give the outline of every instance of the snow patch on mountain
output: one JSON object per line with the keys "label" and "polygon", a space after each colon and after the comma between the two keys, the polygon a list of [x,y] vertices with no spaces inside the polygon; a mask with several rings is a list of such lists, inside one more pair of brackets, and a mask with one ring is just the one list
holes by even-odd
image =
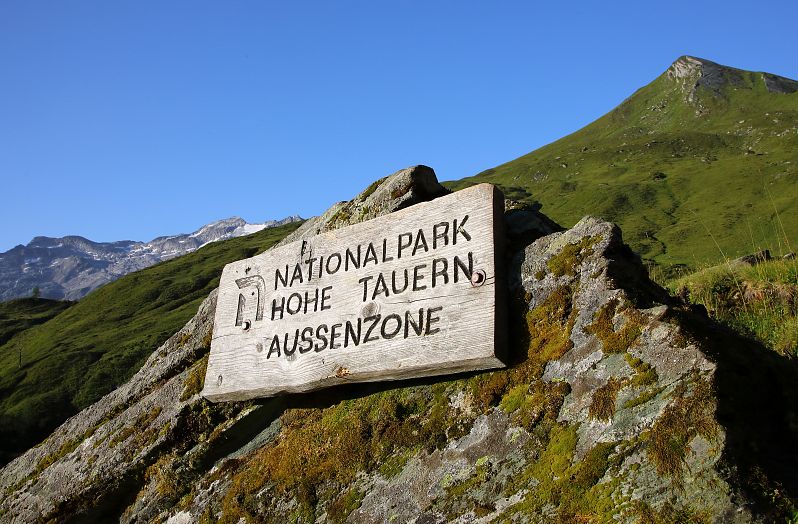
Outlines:
{"label": "snow patch on mountain", "polygon": [[148,242],[131,241],[95,242],[79,236],[68,236],[60,238],[37,236],[27,246],[19,245],[4,253],[0,253],[0,302],[30,295],[34,288],[39,288],[42,297],[58,299],[77,300],[98,287],[131,272],[145,268],[159,262],[187,254],[211,243],[255,233],[264,229],[303,220],[296,215],[252,225],[239,217],[228,218],[205,225],[193,233],[158,237]]}

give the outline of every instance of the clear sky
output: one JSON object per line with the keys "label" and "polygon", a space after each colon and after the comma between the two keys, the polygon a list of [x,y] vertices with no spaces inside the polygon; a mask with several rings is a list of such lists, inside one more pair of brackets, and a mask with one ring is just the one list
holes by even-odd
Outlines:
{"label": "clear sky", "polygon": [[680,54],[691,54],[728,65],[798,78],[797,2],[565,2],[321,1],[317,2],[215,1],[65,1],[6,0],[0,3],[0,252],[38,236],[77,234],[101,241],[126,239],[147,240],[159,235],[189,232],[210,221],[236,215],[253,222],[295,214],[311,216],[355,194],[377,178],[413,164],[429,164],[443,181],[472,175],[540,147],[591,122],[664,71]]}

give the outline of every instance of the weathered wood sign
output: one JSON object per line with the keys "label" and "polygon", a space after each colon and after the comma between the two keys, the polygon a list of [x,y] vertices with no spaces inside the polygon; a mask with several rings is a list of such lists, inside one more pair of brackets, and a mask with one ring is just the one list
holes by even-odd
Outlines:
{"label": "weathered wood sign", "polygon": [[505,333],[503,265],[503,196],[494,186],[483,184],[368,221],[311,237],[226,266],[221,277],[213,334],[203,395],[212,401],[237,400],[313,390],[345,382],[391,380],[501,367]]}

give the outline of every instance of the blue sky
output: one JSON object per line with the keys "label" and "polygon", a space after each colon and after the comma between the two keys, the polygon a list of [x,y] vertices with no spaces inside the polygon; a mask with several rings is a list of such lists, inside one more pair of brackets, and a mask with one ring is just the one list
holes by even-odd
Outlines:
{"label": "blue sky", "polygon": [[377,178],[413,164],[428,164],[442,181],[469,176],[519,156],[571,132],[599,117],[666,69],[681,54],[691,54],[734,66],[798,78],[797,2],[414,2],[177,2],[7,1],[0,3],[0,181],[2,185],[0,252],[39,235],[79,234],[95,240],[150,239],[158,235],[189,232],[210,221],[238,214],[249,221],[320,213],[336,201],[348,199]]}

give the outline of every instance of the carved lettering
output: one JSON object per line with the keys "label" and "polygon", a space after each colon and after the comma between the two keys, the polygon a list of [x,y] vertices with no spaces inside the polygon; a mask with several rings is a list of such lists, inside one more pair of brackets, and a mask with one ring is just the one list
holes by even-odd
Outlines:
{"label": "carved lettering", "polygon": [[[261,276],[255,275],[236,279],[235,282],[240,290],[251,286],[255,286],[255,290],[252,294],[256,296],[256,311],[255,320],[259,321],[263,319],[263,315],[264,307],[263,302],[265,290],[265,282]],[[244,311],[246,307],[246,296],[242,293],[239,294],[237,312],[235,326],[242,326],[244,319]]]}
{"label": "carved lettering", "polygon": [[477,185],[425,203],[416,203],[390,214],[268,250],[249,259],[230,263],[224,270],[220,284],[212,343],[203,395],[212,400],[233,400],[312,390],[346,381],[390,380],[500,367],[497,338],[506,332],[496,298],[505,282],[497,267],[506,261],[496,253],[502,222],[497,220],[504,208],[498,192],[489,186]]}

